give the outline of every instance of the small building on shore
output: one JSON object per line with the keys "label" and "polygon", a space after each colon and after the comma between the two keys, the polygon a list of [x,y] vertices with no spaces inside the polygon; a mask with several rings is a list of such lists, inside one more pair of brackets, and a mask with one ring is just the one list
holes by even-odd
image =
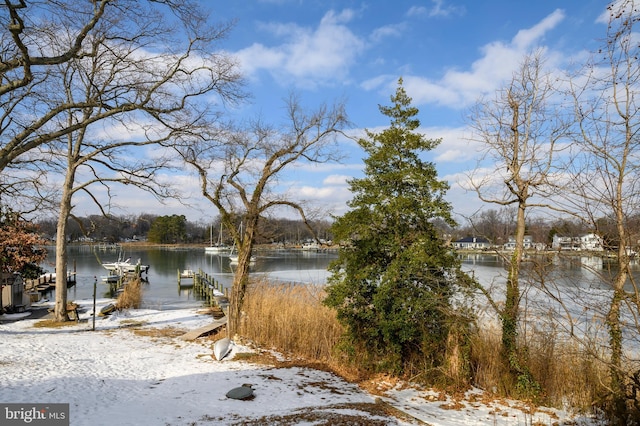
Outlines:
{"label": "small building on shore", "polygon": [[476,250],[488,249],[491,247],[491,243],[487,239],[480,237],[466,237],[453,242],[454,248],[459,249],[472,249]]}
{"label": "small building on shore", "polygon": [[594,233],[590,233],[579,236],[569,236],[553,235],[552,249],[560,251],[595,251],[597,252],[604,251],[604,242],[601,236]]}
{"label": "small building on shore", "polygon": [[0,285],[2,293],[2,297],[1,299],[3,311],[7,312],[21,312],[30,307],[30,297],[25,291],[23,277],[18,273],[0,273]]}

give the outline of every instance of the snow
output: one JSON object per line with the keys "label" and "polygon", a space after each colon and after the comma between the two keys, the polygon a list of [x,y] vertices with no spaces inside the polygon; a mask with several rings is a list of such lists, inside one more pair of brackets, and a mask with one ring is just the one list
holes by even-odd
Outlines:
{"label": "snow", "polygon": [[[21,314],[0,316],[0,403],[70,403],[70,425],[137,425],[330,424],[378,424],[399,425],[420,424],[416,418],[431,425],[483,425],[560,424],[593,425],[595,421],[563,411],[539,408],[534,414],[527,414],[528,407],[517,401],[498,401],[485,398],[479,390],[474,390],[457,400],[432,390],[378,383],[380,395],[374,395],[330,373],[302,367],[282,368],[243,361],[241,354],[253,350],[246,346],[234,344],[230,355],[218,362],[213,355],[213,340],[203,338],[188,342],[173,334],[155,335],[151,331],[169,328],[189,331],[210,323],[213,319],[194,308],[162,311],[148,309],[132,310],[96,318],[94,332],[92,328],[92,301],[76,301],[84,310],[79,323],[59,328],[34,327],[41,319]],[[226,392],[244,384],[252,384],[256,398],[246,401],[227,399]],[[401,418],[393,416],[389,410],[372,410],[389,405],[409,415]],[[103,299],[98,301],[97,311],[113,300]],[[150,331],[143,335],[135,329]]]}

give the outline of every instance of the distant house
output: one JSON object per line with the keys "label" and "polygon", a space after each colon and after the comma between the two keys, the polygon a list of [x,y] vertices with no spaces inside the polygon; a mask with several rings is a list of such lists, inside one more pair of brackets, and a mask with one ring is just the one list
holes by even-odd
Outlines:
{"label": "distant house", "polygon": [[560,251],[603,251],[604,249],[603,238],[594,233],[590,233],[577,237],[573,237],[554,235],[552,245],[552,249]]}
{"label": "distant house", "polygon": [[[526,235],[525,235],[523,243],[523,249],[526,250],[536,248],[538,247],[534,246],[533,240],[532,236]],[[516,241],[514,236],[512,236],[508,238],[508,242],[503,245],[503,249],[506,250],[515,250]]]}
{"label": "distant house", "polygon": [[491,243],[487,239],[479,237],[466,237],[453,242],[454,248],[461,249],[487,249],[491,247]]}
{"label": "distant house", "polygon": [[580,249],[587,251],[604,251],[603,241],[602,237],[594,233],[590,233],[579,237],[580,243]]}
{"label": "distant house", "polygon": [[573,237],[563,236],[557,234],[553,236],[552,249],[560,251],[576,250]]}

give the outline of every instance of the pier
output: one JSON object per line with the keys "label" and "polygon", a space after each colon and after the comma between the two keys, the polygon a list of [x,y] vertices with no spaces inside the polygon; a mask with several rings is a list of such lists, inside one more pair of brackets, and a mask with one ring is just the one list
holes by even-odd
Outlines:
{"label": "pier", "polygon": [[[29,293],[37,293],[35,292],[44,293],[54,289],[56,284],[56,273],[47,273],[49,274],[44,274],[39,277],[35,279],[29,279],[25,280],[24,285],[25,291]],[[74,270],[73,272],[69,271],[67,274],[67,287],[73,287],[76,283],[76,273]]]}
{"label": "pier", "polygon": [[210,324],[189,332],[180,337],[185,340],[194,340],[197,338],[214,332],[227,324],[227,309],[229,304],[228,289],[225,288],[211,276],[200,270],[196,272],[191,270],[178,271],[178,285],[179,289],[187,287],[192,289],[195,295],[200,298],[205,300],[213,312],[214,321]]}
{"label": "pier", "polygon": [[201,270],[196,271],[189,271],[189,274],[185,274],[184,271],[178,271],[178,285],[179,289],[188,287],[192,288],[195,295],[205,300],[210,307],[217,307],[221,312],[221,316],[224,316],[229,303],[228,288],[224,288],[220,283],[211,276]]}

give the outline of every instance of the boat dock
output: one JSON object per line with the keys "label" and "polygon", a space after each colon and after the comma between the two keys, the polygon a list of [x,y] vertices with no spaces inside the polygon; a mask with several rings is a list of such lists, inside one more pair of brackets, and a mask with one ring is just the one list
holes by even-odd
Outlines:
{"label": "boat dock", "polygon": [[[26,279],[24,282],[25,287],[25,291],[29,293],[34,293],[36,292],[43,293],[54,289],[56,284],[56,273],[50,273],[48,274],[44,274],[39,277],[35,279]],[[73,287],[76,283],[76,271],[71,272],[70,270],[67,274],[67,287]]]}
{"label": "boat dock", "polygon": [[197,338],[211,333],[221,327],[227,325],[227,316],[214,320],[212,323],[194,330],[190,331],[179,337],[183,340],[191,341]]}
{"label": "boat dock", "polygon": [[210,324],[188,332],[180,337],[184,340],[194,340],[199,337],[210,334],[227,325],[227,309],[229,304],[228,289],[224,287],[210,275],[205,273],[201,270],[196,271],[188,270],[178,271],[178,285],[179,289],[187,287],[191,289],[196,296],[204,299],[213,311],[213,317],[216,319]]}
{"label": "boat dock", "polygon": [[186,288],[192,288],[194,294],[203,299],[212,307],[218,307],[221,311],[225,312],[229,304],[228,289],[223,287],[220,283],[211,276],[201,270],[195,271],[188,270],[188,274],[183,273],[186,271],[178,271],[178,285],[179,289]]}

